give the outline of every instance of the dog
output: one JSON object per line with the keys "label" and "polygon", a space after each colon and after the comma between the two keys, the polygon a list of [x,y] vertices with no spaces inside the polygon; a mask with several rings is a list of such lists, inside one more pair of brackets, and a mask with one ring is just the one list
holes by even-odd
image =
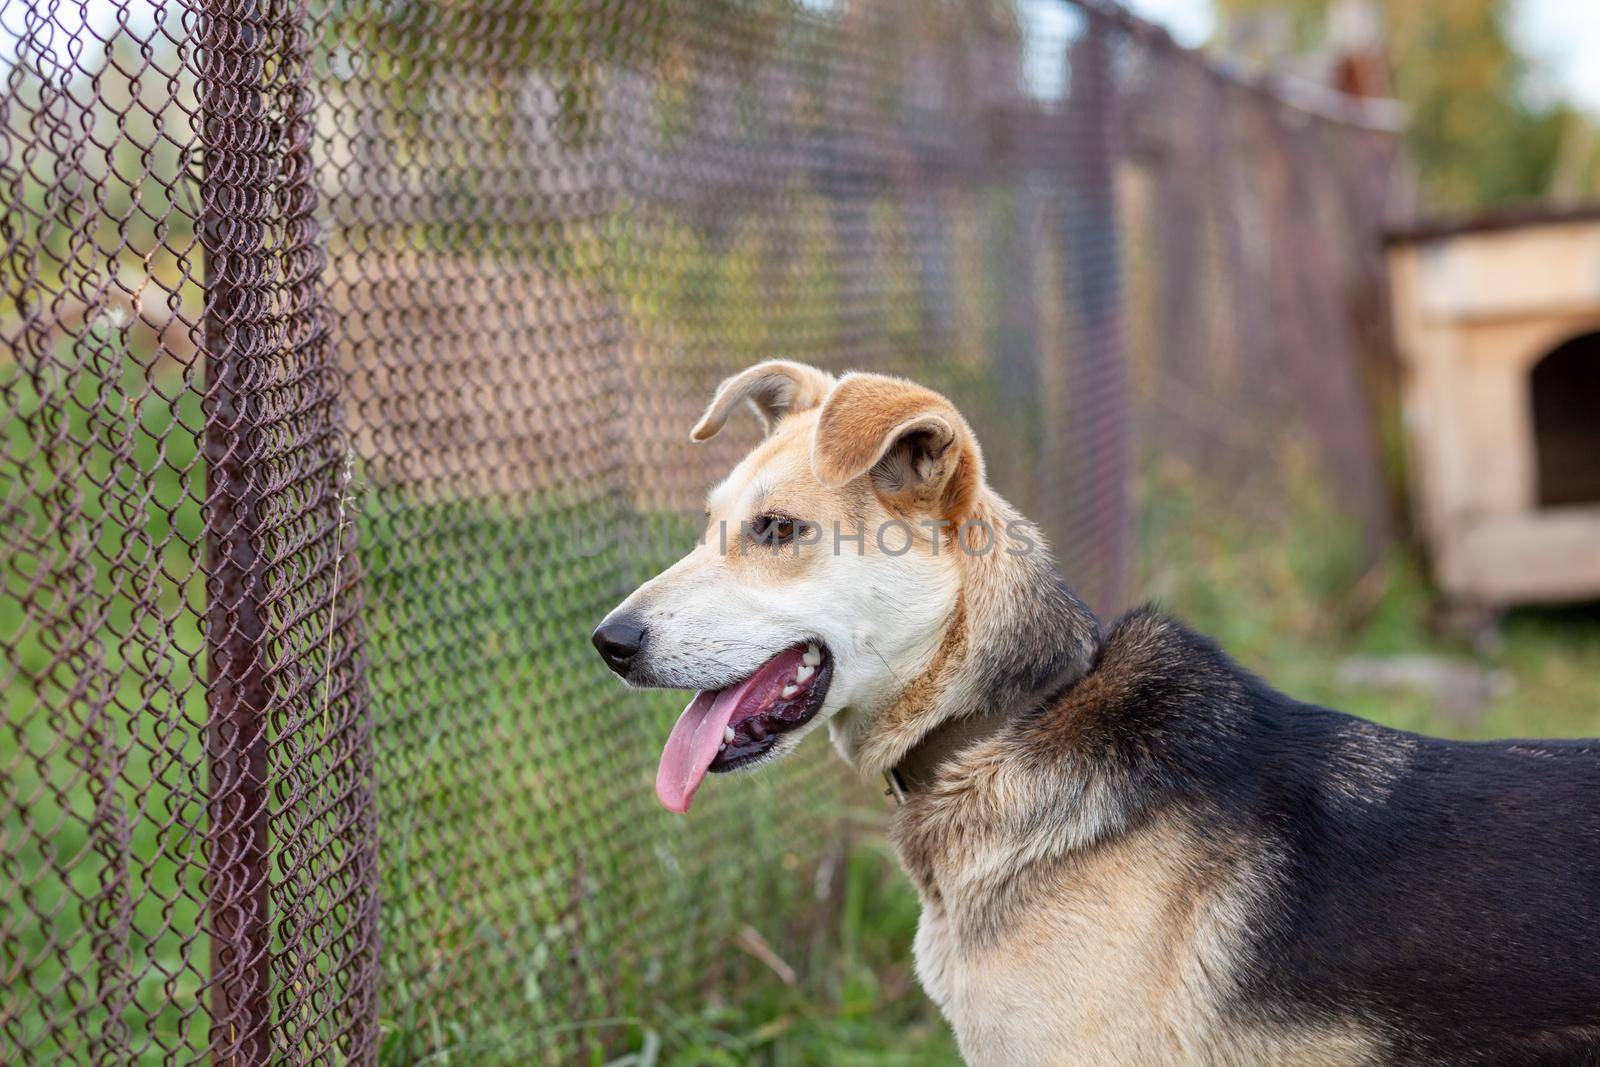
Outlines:
{"label": "dog", "polygon": [[708,496],[703,542],[612,610],[591,637],[606,663],[631,686],[698,690],[666,740],[655,789],[667,809],[685,813],[707,773],[750,769],[784,756],[824,723],[839,755],[866,776],[887,775],[899,799],[891,837],[923,906],[914,945],[916,972],[972,1065],[1272,1065],[1600,1065],[1600,741],[1453,742],[1407,733],[1288,698],[1239,667],[1211,641],[1146,608],[1104,627],[1065,584],[1036,533],[986,483],[979,443],[950,400],[909,381],[863,372],[836,377],[797,362],[768,361],[724,381],[691,436],[710,439],[742,403],[755,408],[767,435]]}

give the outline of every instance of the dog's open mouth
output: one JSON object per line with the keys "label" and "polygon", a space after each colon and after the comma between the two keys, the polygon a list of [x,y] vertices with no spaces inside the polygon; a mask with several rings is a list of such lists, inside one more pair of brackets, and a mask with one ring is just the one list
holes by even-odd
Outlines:
{"label": "dog's open mouth", "polygon": [[746,679],[719,690],[702,690],[693,698],[672,729],[661,758],[656,783],[658,798],[668,810],[685,813],[707,771],[729,771],[759,759],[776,744],[779,736],[808,722],[821,707],[831,680],[832,658],[822,642],[808,642],[780,652]]}

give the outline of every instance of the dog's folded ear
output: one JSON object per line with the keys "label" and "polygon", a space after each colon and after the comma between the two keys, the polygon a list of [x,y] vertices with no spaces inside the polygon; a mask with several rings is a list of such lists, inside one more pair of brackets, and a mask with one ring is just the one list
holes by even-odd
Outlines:
{"label": "dog's folded ear", "polygon": [[871,476],[875,490],[886,503],[905,513],[929,513],[956,523],[966,520],[983,482],[982,456],[969,426],[946,398],[912,382],[882,375],[861,373],[844,376],[827,397],[819,414],[812,454],[813,471],[824,487],[835,488],[864,475]]}
{"label": "dog's folded ear", "polygon": [[734,406],[743,401],[749,401],[770,433],[778,421],[785,415],[814,408],[821,403],[837,382],[832,376],[811,366],[785,360],[770,360],[755,365],[724,380],[718,388],[710,404],[691,432],[691,441],[706,441],[721,430]]}

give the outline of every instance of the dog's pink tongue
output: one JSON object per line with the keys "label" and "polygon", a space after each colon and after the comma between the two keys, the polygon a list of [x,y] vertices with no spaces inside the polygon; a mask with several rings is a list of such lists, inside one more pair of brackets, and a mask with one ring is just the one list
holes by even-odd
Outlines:
{"label": "dog's pink tongue", "polygon": [[753,686],[754,678],[739,685],[720,690],[700,691],[687,706],[674,726],[664,748],[658,770],[656,785],[658,798],[667,809],[679,814],[687,812],[694,794],[704,778],[724,739],[723,735],[741,698]]}
{"label": "dog's pink tongue", "polygon": [[798,650],[787,650],[776,656],[742,683],[719,690],[702,690],[694,697],[676,722],[663,750],[656,781],[657,794],[663,806],[676,813],[685,813],[723,743],[725,730],[743,708],[740,722],[763,708],[790,679],[802,660]]}

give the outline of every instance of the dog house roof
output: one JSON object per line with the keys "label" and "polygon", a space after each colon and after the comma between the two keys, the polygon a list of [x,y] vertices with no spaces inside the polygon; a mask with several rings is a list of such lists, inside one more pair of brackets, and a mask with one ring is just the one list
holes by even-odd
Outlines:
{"label": "dog house roof", "polygon": [[1536,204],[1454,216],[1442,216],[1389,230],[1384,237],[1389,245],[1421,243],[1448,239],[1465,235],[1487,233],[1525,227],[1600,222],[1600,203],[1559,205]]}

